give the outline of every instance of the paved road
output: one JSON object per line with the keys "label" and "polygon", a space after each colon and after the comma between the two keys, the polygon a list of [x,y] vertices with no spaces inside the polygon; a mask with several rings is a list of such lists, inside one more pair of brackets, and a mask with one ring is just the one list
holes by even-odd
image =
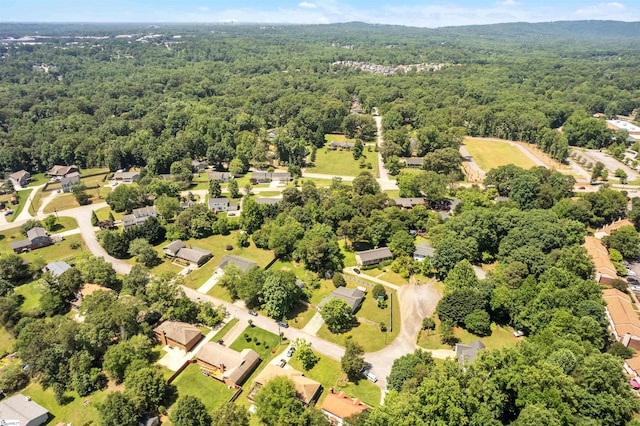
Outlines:
{"label": "paved road", "polygon": [[608,172],[610,177],[614,177],[615,170],[620,169],[624,170],[627,173],[628,181],[634,181],[640,177],[640,174],[623,163],[601,151],[590,149],[582,150],[574,149],[573,151],[584,157],[594,164],[599,161],[603,163]]}
{"label": "paved road", "polygon": [[398,188],[396,182],[393,180],[391,180],[384,165],[384,163],[380,149],[383,143],[382,128],[381,121],[382,117],[377,114],[374,118],[376,123],[377,131],[377,143],[379,151],[378,154],[378,168],[380,177],[378,178],[378,182],[382,190],[397,190]]}
{"label": "paved road", "polygon": [[[32,218],[30,211],[29,213],[29,208],[32,203],[34,197],[38,190],[44,188],[45,185],[41,185],[39,186],[31,187],[31,191],[27,199],[23,209],[17,217],[13,223],[19,222],[23,222]],[[28,189],[30,188],[25,188]]]}

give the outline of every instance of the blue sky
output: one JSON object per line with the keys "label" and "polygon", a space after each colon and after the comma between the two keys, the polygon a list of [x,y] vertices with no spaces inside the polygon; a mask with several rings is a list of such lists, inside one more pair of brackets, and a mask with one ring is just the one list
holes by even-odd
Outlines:
{"label": "blue sky", "polygon": [[593,19],[607,19],[629,21],[640,21],[640,9],[636,0],[603,1],[575,0],[393,0],[236,0],[0,0],[0,22],[230,22],[293,23],[326,23],[360,21],[371,23],[394,24],[427,27],[525,21],[530,22]]}

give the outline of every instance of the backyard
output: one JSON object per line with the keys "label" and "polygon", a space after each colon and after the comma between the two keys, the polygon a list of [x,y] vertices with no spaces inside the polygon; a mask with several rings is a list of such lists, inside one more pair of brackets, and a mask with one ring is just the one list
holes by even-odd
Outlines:
{"label": "backyard", "polygon": [[493,140],[482,140],[465,138],[464,145],[467,149],[474,160],[482,170],[486,172],[492,169],[503,165],[512,164],[527,169],[537,165],[519,149],[508,142],[504,142]]}
{"label": "backyard", "polygon": [[[354,160],[352,151],[333,150],[326,148],[321,148],[316,151],[316,157],[312,167],[307,167],[307,171],[311,173],[326,174],[342,176],[357,176],[363,171],[370,171],[374,176],[378,176],[378,167],[377,154],[371,145],[363,147],[362,156],[366,163],[370,163],[373,168],[360,168],[360,164],[361,160]],[[352,142],[355,140],[348,140],[342,135],[325,135],[326,142],[337,141],[347,141]],[[342,136],[341,140],[335,139],[340,136]]]}
{"label": "backyard", "polygon": [[21,213],[25,206],[27,200],[33,189],[25,189],[17,192],[17,196],[18,204],[13,205],[9,202],[13,194],[10,193],[0,196],[0,201],[6,202],[6,210],[10,209],[13,210],[13,214],[6,216],[7,222],[13,222],[17,216]]}
{"label": "backyard", "polygon": [[379,405],[381,397],[380,389],[374,384],[363,378],[356,383],[347,381],[346,375],[341,370],[340,362],[329,358],[323,355],[316,353],[320,359],[318,363],[313,368],[308,371],[304,371],[301,363],[295,355],[289,362],[289,365],[295,369],[304,372],[305,376],[317,381],[323,385],[324,391],[318,402],[318,406],[320,406],[330,388],[344,391],[348,396],[358,398],[367,404],[373,406]]}
{"label": "backyard", "polygon": [[[485,346],[489,350],[515,346],[523,338],[516,338],[513,334],[514,330],[510,327],[503,327],[492,324],[491,328],[492,332],[491,336],[479,337],[459,327],[454,327],[454,335],[460,339],[460,343],[467,344],[479,339]],[[450,346],[442,344],[440,340],[440,335],[438,332],[439,321],[436,316],[435,320],[437,328],[433,331],[424,330],[420,332],[418,339],[418,345],[426,349],[451,349]]]}
{"label": "backyard", "polygon": [[0,327],[0,358],[6,354],[11,352],[13,346],[14,338],[4,327]]}
{"label": "backyard", "polygon": [[39,278],[26,284],[24,284],[14,288],[15,295],[23,296],[24,300],[19,310],[24,314],[28,314],[33,311],[37,311],[40,306],[40,299],[44,291],[44,289]]}
{"label": "backyard", "polygon": [[[235,389],[229,387],[225,384],[202,373],[200,367],[196,364],[192,364],[185,369],[171,384],[176,387],[178,397],[189,395],[197,397],[203,402],[209,412],[215,411],[226,402],[228,402],[235,392]],[[167,409],[171,412],[171,406]]]}

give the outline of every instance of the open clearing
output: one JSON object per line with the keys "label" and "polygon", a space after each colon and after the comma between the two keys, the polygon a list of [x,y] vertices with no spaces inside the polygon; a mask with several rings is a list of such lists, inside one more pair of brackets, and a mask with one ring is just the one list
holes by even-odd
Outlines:
{"label": "open clearing", "polygon": [[[235,389],[229,389],[227,385],[217,380],[202,374],[200,368],[196,363],[187,367],[172,383],[177,389],[178,397],[189,395],[197,397],[202,401],[207,408],[209,412],[215,411],[222,405],[230,400],[231,396],[235,393]],[[169,412],[171,411],[171,407],[169,407]]]}
{"label": "open clearing", "polygon": [[503,142],[495,140],[481,140],[465,138],[464,144],[474,160],[478,165],[485,172],[497,167],[509,164],[513,164],[526,169],[536,166],[534,162],[520,151],[516,146],[512,146],[509,142]]}

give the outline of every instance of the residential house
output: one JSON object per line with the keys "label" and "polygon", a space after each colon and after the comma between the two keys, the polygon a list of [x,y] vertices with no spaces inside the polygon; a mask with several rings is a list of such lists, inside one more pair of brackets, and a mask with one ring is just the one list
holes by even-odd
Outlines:
{"label": "residential house", "polygon": [[393,259],[393,255],[388,247],[380,247],[382,248],[373,249],[364,251],[356,252],[355,256],[357,265],[362,266],[374,265],[389,259]]}
{"label": "residential house", "polygon": [[267,138],[271,140],[275,139],[277,135],[277,131],[275,130],[270,130],[267,134]]}
{"label": "residential house", "polygon": [[77,172],[73,172],[68,174],[60,179],[62,190],[64,193],[68,193],[72,192],[72,186],[75,184],[80,182],[80,174]]}
{"label": "residential house", "polygon": [[417,261],[425,261],[423,260],[428,257],[432,258],[435,254],[435,250],[431,244],[427,242],[421,242],[416,244],[414,253],[413,254],[413,259]]}
{"label": "residential house", "polygon": [[426,205],[426,199],[418,197],[416,198],[392,198],[396,206],[405,209],[411,209],[418,205]]}
{"label": "residential house", "polygon": [[458,343],[455,347],[455,352],[457,357],[460,364],[465,365],[473,362],[477,357],[479,351],[485,348],[485,346],[479,339],[467,345]]}
{"label": "residential house", "polygon": [[164,346],[178,347],[188,353],[203,337],[199,328],[187,323],[176,321],[165,321],[153,330],[155,336],[161,343]]}
{"label": "residential house", "polygon": [[150,206],[148,207],[134,209],[131,214],[124,215],[122,218],[124,228],[127,228],[131,226],[141,225],[143,223],[150,217],[157,217],[155,206]]}
{"label": "residential house", "polygon": [[138,426],[159,426],[160,424],[160,420],[158,416],[153,414],[154,413],[148,413],[141,417],[138,421]]}
{"label": "residential house", "polygon": [[113,174],[113,180],[118,181],[125,183],[132,183],[140,177],[140,172],[138,171],[130,171],[126,172],[122,171],[119,171]]}
{"label": "residential house", "polygon": [[11,248],[16,254],[25,252],[40,248],[47,246],[52,245],[54,241],[47,233],[45,229],[41,227],[34,227],[27,232],[27,237],[26,239],[13,242],[10,243]]}
{"label": "residential house", "polygon": [[208,198],[208,205],[209,209],[214,210],[217,212],[236,211],[238,210],[238,203],[234,201],[230,201],[227,197],[223,197],[219,198]]}
{"label": "residential house", "polygon": [[31,181],[31,177],[30,173],[24,170],[20,170],[9,175],[8,177],[11,183],[13,184],[14,188],[25,186]]}
{"label": "residential house", "polygon": [[217,269],[222,270],[229,264],[232,263],[239,267],[242,271],[246,273],[252,269],[257,267],[256,262],[237,256],[233,255],[227,255],[223,257],[223,258],[217,268]]}
{"label": "residential house", "polygon": [[244,381],[254,370],[260,362],[259,354],[251,349],[243,349],[240,353],[229,348],[214,342],[208,342],[200,350],[196,356],[197,363],[199,364],[203,373],[229,385],[236,387],[241,385]]}
{"label": "residential house", "polygon": [[333,426],[341,426],[344,424],[344,420],[355,415],[361,414],[371,408],[358,399],[348,397],[344,391],[335,392],[332,388],[329,394],[327,394],[321,408],[322,412],[326,415]]}
{"label": "residential house", "polygon": [[277,171],[277,170],[273,172],[258,171],[254,172],[253,171],[250,177],[251,180],[257,183],[263,183],[275,181],[282,183],[287,183],[292,180],[290,173],[285,171]]}
{"label": "residential house", "polygon": [[640,387],[640,319],[634,308],[634,303],[629,295],[615,288],[609,288],[602,291],[602,296],[606,304],[606,316],[610,324],[609,328],[616,340],[626,346],[636,350],[636,352],[633,357],[624,361],[624,370],[631,376],[635,382],[636,387]]}
{"label": "residential house", "polygon": [[449,199],[443,200],[437,203],[433,206],[437,211],[438,215],[444,220],[448,220],[455,212],[456,207],[460,204],[461,200],[456,198],[452,198],[454,199]]}
{"label": "residential house", "polygon": [[199,172],[203,170],[208,168],[208,162],[205,160],[192,160],[191,164],[194,172]]}
{"label": "residential house", "polygon": [[188,200],[184,201],[180,201],[180,208],[184,210],[198,204],[196,201]]}
{"label": "residential house", "polygon": [[96,284],[88,283],[84,283],[79,290],[75,295],[75,299],[71,303],[71,307],[77,310],[79,310],[84,299],[89,296],[99,291],[104,291],[113,293],[113,290],[109,288]]}
{"label": "residential house", "polygon": [[279,204],[282,200],[281,198],[261,197],[256,197],[254,200],[257,204],[262,205],[275,205]]}
{"label": "residential house", "polygon": [[355,143],[350,142],[346,142],[332,141],[327,146],[328,149],[335,150],[353,150]]}
{"label": "residential house", "polygon": [[176,240],[164,247],[163,251],[168,257],[181,259],[195,265],[200,266],[205,263],[213,256],[212,253],[207,250],[196,247],[187,247],[185,243],[180,240]]}
{"label": "residential house", "polygon": [[227,172],[212,171],[208,173],[208,179],[211,180],[217,180],[220,182],[226,182],[230,180],[232,176],[231,175],[231,174]]}
{"label": "residential house", "polygon": [[47,264],[42,270],[43,273],[50,272],[53,276],[58,277],[71,268],[71,267],[68,263],[61,261],[52,262]]}
{"label": "residential house", "polygon": [[75,165],[66,166],[60,165],[54,165],[51,170],[46,173],[47,175],[58,180],[72,173],[79,172],[79,168]]}
{"label": "residential house", "polygon": [[17,394],[1,401],[0,402],[0,425],[17,426],[38,426],[44,424],[48,421],[48,410],[36,403],[29,397],[22,394]]}
{"label": "residential house", "polygon": [[591,257],[595,267],[595,280],[601,284],[610,286],[614,280],[618,279],[616,270],[612,262],[609,257],[608,250],[600,240],[591,236],[586,236],[583,246],[587,251],[589,256]]}
{"label": "residential house", "polygon": [[633,222],[625,218],[626,219],[621,219],[599,229],[594,233],[594,237],[601,239],[606,236],[610,236],[612,232],[626,226],[634,226]]}
{"label": "residential house", "polygon": [[422,167],[424,163],[424,159],[420,157],[405,157],[399,159],[400,163],[403,163],[405,167],[416,168],[422,168]]}
{"label": "residential house", "polygon": [[263,370],[255,379],[255,383],[247,398],[253,402],[255,396],[261,388],[271,380],[278,377],[288,377],[294,384],[297,398],[306,406],[308,406],[319,397],[322,385],[318,382],[303,375],[303,373],[291,368],[284,369],[272,364],[268,364]]}
{"label": "residential house", "polygon": [[339,287],[334,290],[327,296],[321,300],[321,301],[318,305],[318,310],[321,310],[324,305],[331,300],[335,298],[342,299],[350,306],[352,313],[356,311],[362,303],[365,297],[365,292],[359,289],[355,289],[344,287]]}

